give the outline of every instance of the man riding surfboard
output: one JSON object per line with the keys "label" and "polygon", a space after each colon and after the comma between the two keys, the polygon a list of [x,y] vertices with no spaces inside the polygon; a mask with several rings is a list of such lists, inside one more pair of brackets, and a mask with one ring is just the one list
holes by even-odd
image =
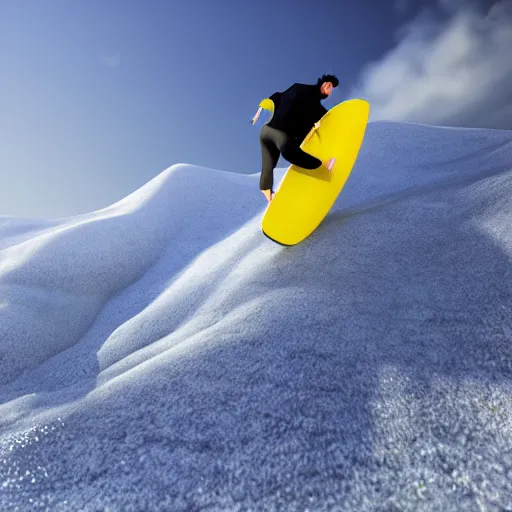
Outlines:
{"label": "man riding surfboard", "polygon": [[[329,96],[334,88],[339,85],[339,81],[335,75],[323,75],[315,85],[302,84],[296,83],[283,92],[277,92],[268,97],[274,103],[274,112],[270,121],[261,128],[260,135],[260,142],[262,154],[262,169],[260,177],[260,189],[270,203],[273,197],[273,172],[281,155],[290,163],[306,169],[316,169],[323,166],[331,171],[336,159],[332,158],[322,161],[299,148],[303,140],[307,140],[320,125],[319,121],[328,111],[322,106],[321,101]],[[251,121],[253,125],[257,122],[262,110],[261,106]]]}

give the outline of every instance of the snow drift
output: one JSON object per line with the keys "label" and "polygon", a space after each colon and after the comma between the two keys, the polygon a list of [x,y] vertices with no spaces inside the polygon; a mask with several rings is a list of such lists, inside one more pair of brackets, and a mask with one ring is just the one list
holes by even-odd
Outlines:
{"label": "snow drift", "polygon": [[259,176],[228,173],[184,164],[174,165],[125,199],[105,209],[72,218],[47,220],[0,218],[0,509],[108,510],[331,510],[335,505],[344,510],[454,510],[512,508],[512,133],[508,131],[446,128],[404,123],[370,122],[357,165],[329,215],[313,235],[300,245],[288,249],[272,243],[259,230],[265,202],[258,190]]}

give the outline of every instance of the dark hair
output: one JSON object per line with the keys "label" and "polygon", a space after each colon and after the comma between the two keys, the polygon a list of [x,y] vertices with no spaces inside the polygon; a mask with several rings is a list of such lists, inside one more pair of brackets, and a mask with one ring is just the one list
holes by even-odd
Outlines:
{"label": "dark hair", "polygon": [[338,78],[334,75],[329,74],[325,74],[320,78],[318,80],[317,85],[320,85],[326,82],[331,82],[333,85],[333,87],[338,87],[339,83],[339,82]]}

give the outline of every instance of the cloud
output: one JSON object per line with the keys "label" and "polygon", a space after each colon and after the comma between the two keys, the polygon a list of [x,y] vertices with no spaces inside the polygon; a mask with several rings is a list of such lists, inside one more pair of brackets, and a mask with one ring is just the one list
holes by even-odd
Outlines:
{"label": "cloud", "polygon": [[112,68],[120,66],[121,62],[120,52],[117,52],[117,53],[106,55],[101,56],[101,60],[102,64],[108,67]]}
{"label": "cloud", "polygon": [[438,6],[446,13],[452,12],[448,18],[442,19],[429,10],[422,11],[417,17],[398,32],[398,45],[379,61],[370,64],[362,72],[358,85],[351,93],[351,97],[362,97],[370,101],[372,108],[372,120],[399,120],[442,125],[512,129],[512,0],[505,0],[496,4],[487,12],[482,12],[475,3],[469,6],[467,1],[463,4],[457,0],[439,0]]}

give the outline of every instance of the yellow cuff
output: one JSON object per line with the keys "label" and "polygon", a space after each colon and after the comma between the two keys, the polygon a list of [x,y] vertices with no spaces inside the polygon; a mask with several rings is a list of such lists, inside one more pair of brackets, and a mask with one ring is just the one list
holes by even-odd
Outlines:
{"label": "yellow cuff", "polygon": [[274,110],[274,105],[273,101],[268,98],[264,98],[260,103],[259,106],[264,109],[273,112]]}

